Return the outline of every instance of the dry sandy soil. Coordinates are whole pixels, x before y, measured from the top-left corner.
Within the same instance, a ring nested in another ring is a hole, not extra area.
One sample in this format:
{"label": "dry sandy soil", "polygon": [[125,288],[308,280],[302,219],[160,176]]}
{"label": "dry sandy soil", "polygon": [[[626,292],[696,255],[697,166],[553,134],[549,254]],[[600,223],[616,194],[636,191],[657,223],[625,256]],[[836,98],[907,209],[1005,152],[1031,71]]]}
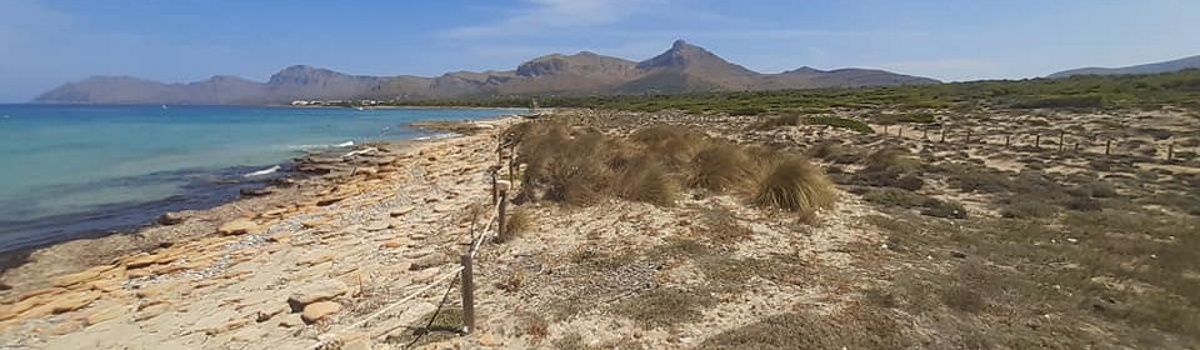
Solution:
{"label": "dry sandy soil", "polygon": [[[688,190],[670,206],[607,198],[586,207],[544,201],[513,203],[508,209],[525,217],[519,235],[506,243],[484,243],[475,265],[477,329],[464,336],[459,291],[446,282],[422,289],[457,269],[457,257],[470,249],[472,230],[490,216],[491,165],[496,163],[499,132],[516,120],[492,121],[472,135],[405,146],[384,146],[344,162],[328,174],[275,189],[275,194],[188,214],[182,224],[149,228],[138,235],[62,245],[34,254],[31,262],[1,276],[12,289],[0,292],[0,347],[18,349],[296,349],[318,345],[325,349],[479,348],[636,349],[966,349],[1195,348],[1200,342],[1200,278],[1196,214],[1200,214],[1200,166],[1194,158],[1200,141],[1200,119],[1167,110],[1107,115],[990,111],[970,116],[939,114],[939,124],[952,132],[940,143],[940,127],[927,133],[915,126],[868,135],[825,126],[758,127],[757,118],[567,111],[552,118],[620,137],[648,125],[671,125],[750,144],[809,154],[838,185],[839,205],[811,220],[749,204],[741,193],[709,194]],[[884,149],[900,152],[880,168],[872,154]],[[865,111],[844,110],[838,116],[865,119]],[[1110,156],[1100,135],[1115,138]],[[920,177],[920,187],[896,179]],[[1059,129],[1068,145],[1058,152]],[[1179,158],[1165,161],[1168,146]],[[415,300],[396,303],[418,291]]]}

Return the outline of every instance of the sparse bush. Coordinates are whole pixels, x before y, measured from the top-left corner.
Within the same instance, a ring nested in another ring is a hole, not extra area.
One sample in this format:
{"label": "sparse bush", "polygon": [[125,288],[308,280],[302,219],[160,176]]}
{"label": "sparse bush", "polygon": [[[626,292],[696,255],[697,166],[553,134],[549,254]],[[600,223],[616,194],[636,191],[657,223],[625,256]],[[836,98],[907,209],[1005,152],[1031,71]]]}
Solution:
{"label": "sparse bush", "polygon": [[918,159],[910,156],[905,151],[896,149],[884,149],[869,155],[866,160],[866,166],[857,172],[855,177],[858,183],[871,186],[897,187],[912,191],[918,190],[925,185],[921,177],[920,171],[921,167]]}
{"label": "sparse bush", "polygon": [[941,297],[943,303],[952,309],[963,312],[972,313],[979,313],[986,305],[981,295],[968,287],[962,286],[955,286],[944,290],[943,289]]}
{"label": "sparse bush", "polygon": [[766,109],[758,107],[743,107],[741,108],[736,108],[727,110],[727,113],[732,116],[749,116],[760,115],[764,114],[768,112]]}
{"label": "sparse bush", "polygon": [[922,215],[945,218],[965,219],[969,216],[966,210],[960,203],[943,201],[934,199],[935,200],[927,204],[921,212]]}
{"label": "sparse bush", "polygon": [[907,209],[916,208],[921,208],[922,215],[947,218],[966,219],[967,213],[961,204],[943,201],[938,199],[918,194],[914,192],[893,188],[884,188],[870,191],[864,195],[864,200],[879,204],[898,207]]}
{"label": "sparse bush", "polygon": [[788,116],[781,116],[768,118],[759,123],[755,128],[759,130],[772,130],[787,126],[799,126],[804,124],[799,116],[790,115]]}
{"label": "sparse bush", "polygon": [[867,124],[857,120],[835,117],[810,117],[804,119],[804,123],[810,125],[820,125],[829,126],[847,129],[867,134],[874,133],[874,130]]}
{"label": "sparse bush", "polygon": [[1039,198],[1024,196],[1017,196],[1005,200],[1000,211],[1001,216],[1007,218],[1019,219],[1032,218],[1040,218],[1049,217],[1057,214],[1058,210],[1052,205],[1043,199]]}
{"label": "sparse bush", "polygon": [[862,155],[847,147],[832,141],[826,141],[817,144],[809,148],[807,152],[807,156],[823,159],[838,164],[855,164],[861,162]]}
{"label": "sparse bush", "polygon": [[624,300],[613,306],[615,313],[630,318],[648,328],[669,326],[692,322],[699,319],[702,315],[699,308],[711,306],[717,303],[717,299],[711,295],[677,288],[659,288]]}
{"label": "sparse bush", "polygon": [[786,155],[768,165],[764,176],[758,181],[754,202],[760,205],[778,208],[807,215],[812,214],[820,210],[834,208],[837,194],[831,181],[817,168],[802,157]]}
{"label": "sparse bush", "polygon": [[1039,108],[1082,108],[1086,109],[1101,108],[1106,107],[1106,100],[1103,95],[1095,94],[1083,94],[1081,95],[1071,95],[1049,96],[1034,98],[1013,104],[1014,108],[1030,109]]}
{"label": "sparse bush", "polygon": [[889,125],[904,123],[914,123],[923,124],[934,123],[936,120],[936,116],[930,113],[902,113],[898,114],[890,114],[880,115],[876,117],[876,121],[880,124]]}
{"label": "sparse bush", "polygon": [[697,348],[703,350],[755,349],[772,350],[797,349],[906,349],[912,346],[913,341],[905,335],[907,327],[903,322],[898,322],[893,314],[886,310],[857,304],[846,307],[831,316],[822,316],[814,314],[790,312],[767,317],[757,322],[717,334],[705,340]]}

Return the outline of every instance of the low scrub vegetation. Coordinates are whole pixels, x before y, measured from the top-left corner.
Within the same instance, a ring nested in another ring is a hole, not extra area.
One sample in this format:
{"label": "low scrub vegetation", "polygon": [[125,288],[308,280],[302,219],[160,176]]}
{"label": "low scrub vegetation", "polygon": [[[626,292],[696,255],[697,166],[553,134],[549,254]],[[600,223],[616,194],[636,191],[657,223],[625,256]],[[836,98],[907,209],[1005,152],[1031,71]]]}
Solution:
{"label": "low scrub vegetation", "polygon": [[510,96],[486,98],[410,101],[395,101],[394,104],[436,106],[529,107],[530,97],[536,97],[542,107],[572,107],[653,112],[668,110],[692,111],[720,111],[733,115],[760,115],[793,113],[806,110],[830,110],[838,108],[878,108],[915,109],[934,108],[958,110],[1018,108],[1074,109],[1149,108],[1171,105],[1200,110],[1200,88],[1200,69],[1153,75],[1107,76],[1081,76],[1063,79],[1039,79],[1016,81],[983,81],[964,83],[874,88],[690,93],[667,95],[583,96]]}
{"label": "low scrub vegetation", "polygon": [[837,117],[818,116],[804,119],[804,123],[810,125],[821,125],[842,128],[868,134],[875,131],[867,124],[857,120]]}
{"label": "low scrub vegetation", "polygon": [[670,126],[653,126],[636,130],[627,138],[610,136],[595,130],[574,128],[561,122],[537,122],[510,133],[518,144],[518,161],[525,164],[519,201],[547,200],[581,206],[594,205],[608,196],[671,207],[685,191],[695,189],[716,193],[731,192],[748,196],[753,203],[798,213],[808,218],[822,210],[832,208],[836,200],[836,190],[822,171],[802,156],[788,153],[775,153],[760,148],[741,146],[728,141]]}

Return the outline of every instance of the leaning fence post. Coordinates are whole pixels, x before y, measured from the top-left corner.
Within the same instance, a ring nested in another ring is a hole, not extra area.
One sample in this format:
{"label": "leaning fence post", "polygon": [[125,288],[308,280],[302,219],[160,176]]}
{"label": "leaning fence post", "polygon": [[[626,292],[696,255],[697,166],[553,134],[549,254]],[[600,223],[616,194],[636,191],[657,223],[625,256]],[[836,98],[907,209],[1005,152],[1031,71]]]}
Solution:
{"label": "leaning fence post", "polygon": [[1167,159],[1168,161],[1173,160],[1174,150],[1174,142],[1173,142],[1168,145]]}
{"label": "leaning fence post", "polygon": [[1005,136],[1005,141],[1004,146],[1005,148],[1009,148],[1010,145],[1011,135],[1007,134]]}
{"label": "leaning fence post", "polygon": [[1036,134],[1035,137],[1035,148],[1039,148],[1040,150],[1040,134]]}
{"label": "leaning fence post", "polygon": [[928,128],[922,127],[922,139],[927,141],[928,139]]}
{"label": "leaning fence post", "polygon": [[1059,152],[1061,153],[1063,151],[1065,139],[1065,131],[1060,130],[1060,137],[1058,151]]}
{"label": "leaning fence post", "polygon": [[946,128],[942,127],[941,132],[940,142],[944,143],[946,139]]}
{"label": "leaning fence post", "polygon": [[1106,140],[1105,149],[1105,155],[1110,155],[1111,143],[1111,139],[1107,139],[1109,140]]}
{"label": "leaning fence post", "polygon": [[897,134],[898,137],[903,137],[903,127],[902,125],[898,127]]}
{"label": "leaning fence post", "polygon": [[515,159],[515,146],[510,152],[509,162],[508,166],[509,170],[509,181],[516,181],[516,167],[517,167]]}
{"label": "leaning fence post", "polygon": [[497,186],[499,193],[499,197],[497,219],[497,237],[504,235],[506,231],[506,218],[507,196],[507,192],[512,183],[505,181],[499,181]]}
{"label": "leaning fence post", "polygon": [[971,129],[968,129],[966,133],[966,134],[965,142],[963,143],[969,144],[971,139]]}
{"label": "leaning fence post", "polygon": [[474,294],[472,257],[469,251],[468,253],[461,256],[461,263],[462,267],[461,276],[461,286],[463,310],[463,319],[466,327],[465,332],[469,334],[475,330]]}

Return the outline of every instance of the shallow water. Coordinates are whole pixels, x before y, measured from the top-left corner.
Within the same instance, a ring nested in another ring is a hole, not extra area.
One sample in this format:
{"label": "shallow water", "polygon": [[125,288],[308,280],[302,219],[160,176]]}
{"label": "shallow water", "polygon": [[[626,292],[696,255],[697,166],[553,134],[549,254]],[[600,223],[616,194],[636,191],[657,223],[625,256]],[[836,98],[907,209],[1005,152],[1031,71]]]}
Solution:
{"label": "shallow water", "polygon": [[[74,106],[50,105],[0,105],[0,252],[141,225],[164,211],[205,208],[234,199],[239,188],[255,186],[277,174],[268,170],[308,151],[339,148],[371,141],[411,139],[430,136],[403,126],[414,121],[478,119],[512,113],[506,110],[418,109],[305,109],[216,106]],[[244,176],[258,171],[259,176]]]}

